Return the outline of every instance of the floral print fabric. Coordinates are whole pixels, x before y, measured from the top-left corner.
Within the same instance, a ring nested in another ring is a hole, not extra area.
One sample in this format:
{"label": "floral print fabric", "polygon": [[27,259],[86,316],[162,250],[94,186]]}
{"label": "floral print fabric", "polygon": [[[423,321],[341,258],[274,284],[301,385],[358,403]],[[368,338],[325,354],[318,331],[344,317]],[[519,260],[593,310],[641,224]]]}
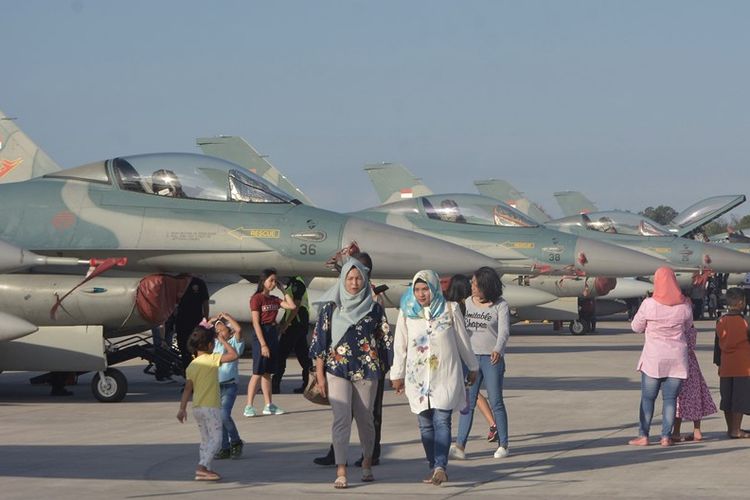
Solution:
{"label": "floral print fabric", "polygon": [[455,303],[448,302],[444,313],[432,320],[421,318],[407,318],[403,313],[399,314],[394,341],[393,365],[390,376],[391,380],[404,379],[405,391],[412,412],[418,414],[427,409],[454,410],[463,407],[466,401],[461,360],[472,371],[478,370],[478,362],[472,350],[462,314]]}
{"label": "floral print fabric", "polygon": [[709,415],[716,413],[717,409],[701,371],[695,352],[698,331],[694,328],[690,328],[685,335],[687,341],[688,351],[688,376],[682,385],[680,393],[677,399],[677,405],[676,416],[681,419],[693,421],[700,420]]}
{"label": "floral print fabric", "polygon": [[392,359],[392,348],[393,336],[389,328],[382,306],[375,303],[369,313],[354,325],[351,325],[344,335],[336,345],[331,345],[331,318],[335,304],[331,302],[322,306],[313,334],[310,350],[310,358],[325,357],[326,372],[351,381],[380,378],[390,367]]}

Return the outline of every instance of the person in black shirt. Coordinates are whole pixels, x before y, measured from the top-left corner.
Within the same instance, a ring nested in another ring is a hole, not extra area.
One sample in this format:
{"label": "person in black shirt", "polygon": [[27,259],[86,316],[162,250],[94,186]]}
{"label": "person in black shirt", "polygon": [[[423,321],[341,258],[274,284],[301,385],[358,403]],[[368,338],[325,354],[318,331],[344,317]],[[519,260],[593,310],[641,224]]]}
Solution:
{"label": "person in black shirt", "polygon": [[206,284],[201,278],[193,277],[181,299],[174,314],[174,321],[175,329],[178,345],[181,355],[183,369],[186,369],[192,359],[192,355],[188,350],[187,343],[190,336],[195,328],[203,319],[209,317],[209,296]]}
{"label": "person in black shirt", "polygon": [[289,355],[293,350],[302,370],[302,386],[293,390],[297,393],[302,393],[307,384],[310,370],[312,365],[309,355],[309,346],[307,340],[309,324],[309,315],[306,298],[306,287],[301,277],[291,277],[285,291],[285,295],[291,296],[297,308],[293,310],[287,310],[279,328],[280,336],[280,345],[279,358],[276,371],[272,378],[272,394],[279,394],[281,390],[281,381],[286,369],[286,362]]}

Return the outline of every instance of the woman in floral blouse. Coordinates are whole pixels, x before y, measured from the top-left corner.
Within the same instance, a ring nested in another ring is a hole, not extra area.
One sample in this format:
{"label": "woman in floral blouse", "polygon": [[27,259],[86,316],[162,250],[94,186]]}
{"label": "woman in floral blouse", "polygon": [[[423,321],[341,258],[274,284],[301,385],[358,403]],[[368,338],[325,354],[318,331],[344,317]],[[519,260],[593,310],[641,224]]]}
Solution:
{"label": "woman in floral blouse", "polygon": [[451,443],[451,421],[452,411],[465,405],[466,399],[463,381],[461,361],[468,366],[469,372],[467,377],[469,386],[474,382],[479,365],[472,349],[462,314],[456,302],[446,302],[441,290],[437,274],[429,269],[417,272],[412,281],[412,287],[402,298],[394,342],[394,359],[390,374],[393,386],[397,393],[405,392],[413,413],[417,414],[422,441],[431,473],[423,482],[439,485],[448,479],[446,472],[449,448]]}
{"label": "woman in floral blouse", "polygon": [[362,482],[374,481],[371,467],[375,436],[373,410],[378,378],[389,369],[388,361],[392,338],[389,331],[383,308],[372,299],[367,268],[358,261],[350,258],[343,266],[333,299],[321,308],[313,336],[310,351],[311,357],[315,359],[317,382],[323,393],[328,396],[333,412],[332,439],[337,467],[337,476],[333,487],[344,488],[348,487],[346,467],[352,415],[356,421],[363,452],[362,469]]}

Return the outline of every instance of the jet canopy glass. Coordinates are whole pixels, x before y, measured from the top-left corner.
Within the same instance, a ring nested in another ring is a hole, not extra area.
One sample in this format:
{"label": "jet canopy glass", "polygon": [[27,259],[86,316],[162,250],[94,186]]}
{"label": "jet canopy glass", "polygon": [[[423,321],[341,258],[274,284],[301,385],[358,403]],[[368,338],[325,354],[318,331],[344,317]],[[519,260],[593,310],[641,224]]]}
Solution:
{"label": "jet canopy glass", "polygon": [[112,164],[115,178],[122,189],[166,197],[221,201],[235,201],[251,203],[299,203],[287,194],[242,167],[220,159],[203,155],[182,153],[163,153],[120,157],[113,159]]}
{"label": "jet canopy glass", "polygon": [[579,215],[583,224],[587,229],[601,232],[643,236],[671,236],[672,234],[667,228],[650,219],[644,217],[640,215],[626,212],[614,212],[599,212]]}
{"label": "jet canopy glass", "polygon": [[507,205],[490,198],[477,195],[459,194],[451,194],[447,195],[432,195],[423,197],[419,199],[427,216],[432,219],[448,222],[492,226],[517,227],[535,227],[539,225],[527,216]]}
{"label": "jet canopy glass", "polygon": [[681,227],[700,222],[704,219],[718,217],[745,201],[745,195],[723,195],[708,198],[700,201],[687,208],[680,213],[673,219],[672,224],[676,226]]}

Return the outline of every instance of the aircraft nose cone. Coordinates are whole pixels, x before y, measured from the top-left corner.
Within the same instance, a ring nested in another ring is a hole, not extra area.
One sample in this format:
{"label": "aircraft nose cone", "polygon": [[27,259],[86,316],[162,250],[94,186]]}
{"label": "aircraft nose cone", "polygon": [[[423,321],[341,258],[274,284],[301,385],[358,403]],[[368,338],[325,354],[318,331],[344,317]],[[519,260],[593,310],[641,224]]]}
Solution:
{"label": "aircraft nose cone", "polygon": [[750,272],[750,255],[731,249],[722,247],[715,245],[705,244],[703,251],[703,266],[716,272],[727,273],[743,273]]}
{"label": "aircraft nose cone", "polygon": [[576,245],[576,268],[583,270],[587,275],[594,276],[622,277],[648,275],[653,274],[657,268],[666,265],[664,260],[630,249],[586,238],[580,236]]}
{"label": "aircraft nose cone", "polygon": [[349,245],[352,241],[356,241],[361,251],[369,253],[373,260],[373,276],[380,278],[410,278],[420,269],[431,269],[442,275],[450,275],[460,273],[469,274],[483,266],[496,267],[496,262],[489,257],[457,245],[402,229],[361,219],[350,217],[346,223],[342,232],[342,247]]}
{"label": "aircraft nose cone", "polygon": [[530,287],[531,286],[503,285],[503,297],[510,307],[527,307],[539,305],[547,303],[557,299],[558,297],[548,292]]}

